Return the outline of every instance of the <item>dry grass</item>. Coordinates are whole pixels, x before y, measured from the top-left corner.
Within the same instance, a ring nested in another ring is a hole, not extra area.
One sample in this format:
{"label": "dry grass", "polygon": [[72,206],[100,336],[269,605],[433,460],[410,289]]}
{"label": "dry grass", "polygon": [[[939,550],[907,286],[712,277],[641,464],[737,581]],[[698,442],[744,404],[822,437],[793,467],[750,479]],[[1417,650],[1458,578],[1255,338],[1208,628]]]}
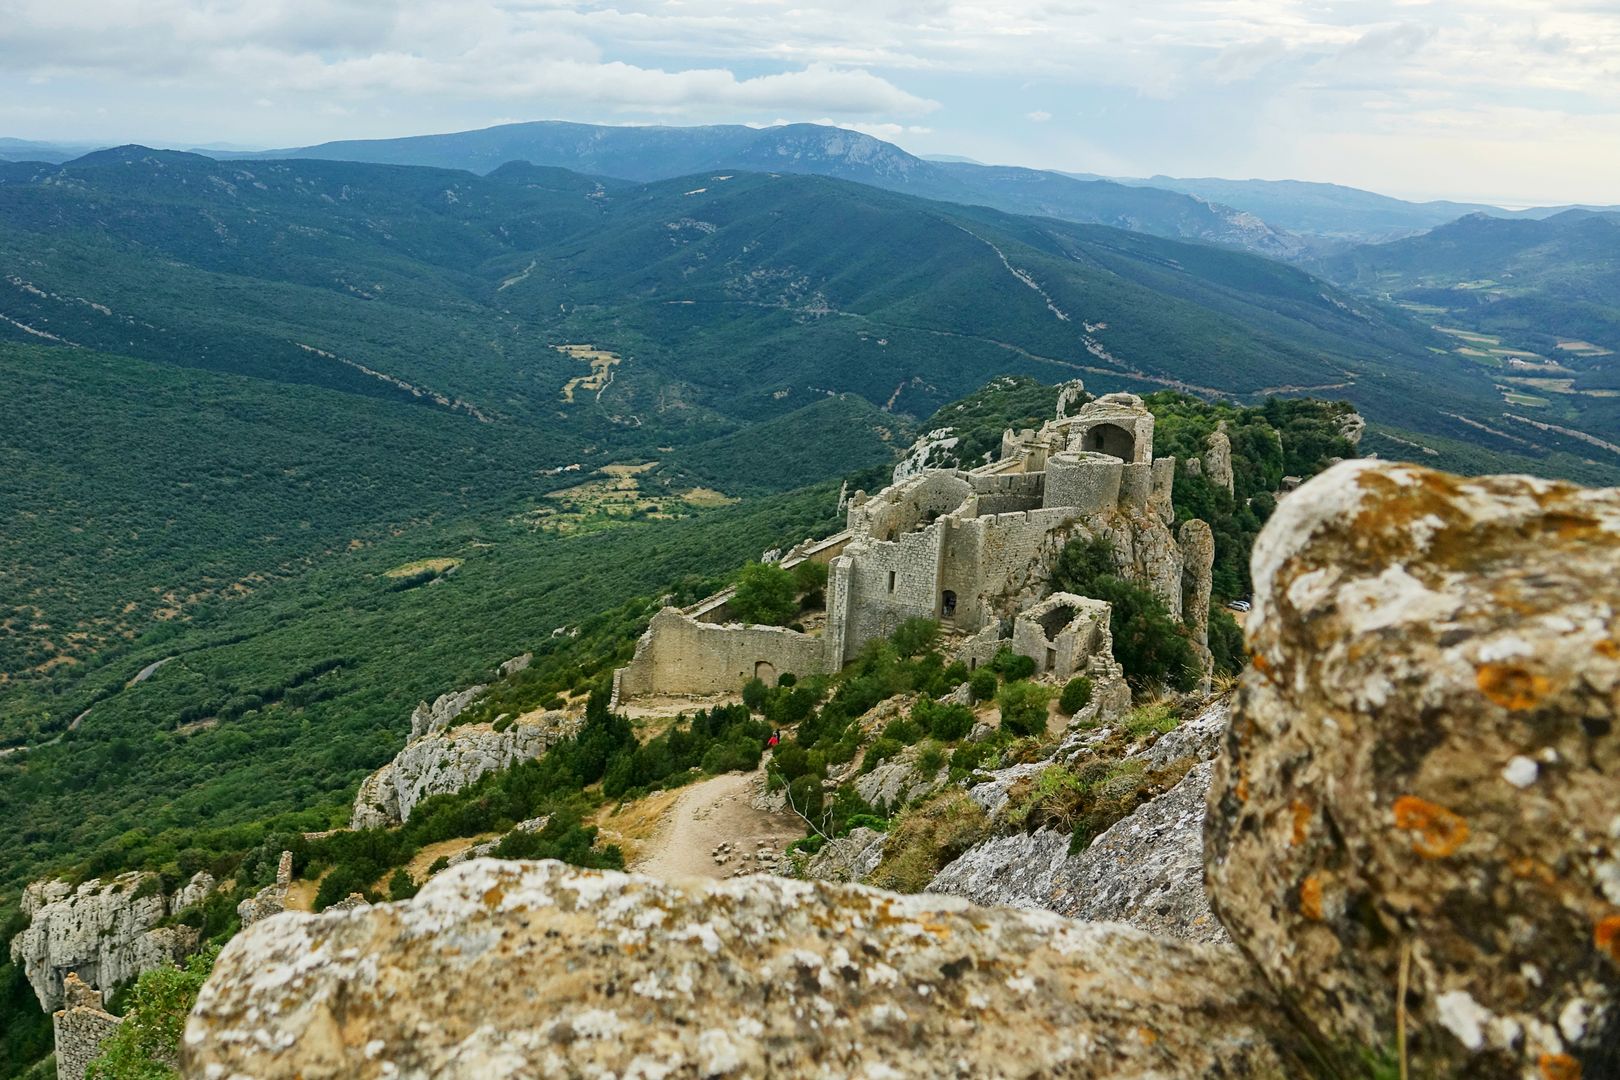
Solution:
{"label": "dry grass", "polygon": [[[450,858],[478,844],[496,838],[501,833],[489,832],[469,838],[455,838],[423,846],[407,864],[405,868],[413,881],[419,884],[425,881],[429,875],[429,868],[441,857]],[[386,895],[388,880],[392,875],[391,870],[374,888]]]}
{"label": "dry grass", "polygon": [[577,391],[593,392],[598,395],[612,382],[612,368],[621,363],[621,358],[610,352],[598,350],[591,344],[565,344],[552,346],[558,351],[574,359],[587,363],[591,374],[570,379],[562,389],[563,400],[573,404]]}
{"label": "dry grass", "polygon": [[391,578],[406,578],[427,571],[431,571],[441,574],[462,564],[462,559],[448,557],[426,558],[400,565],[385,572],[383,576]]}
{"label": "dry grass", "polygon": [[683,493],[681,499],[692,506],[703,508],[721,507],[735,504],[740,500],[727,496],[723,493],[713,489],[702,487],[697,487]]}
{"label": "dry grass", "polygon": [[643,798],[614,807],[603,807],[589,821],[600,829],[599,843],[619,845],[627,865],[635,865],[650,844],[656,839],[684,789],[655,792]]}

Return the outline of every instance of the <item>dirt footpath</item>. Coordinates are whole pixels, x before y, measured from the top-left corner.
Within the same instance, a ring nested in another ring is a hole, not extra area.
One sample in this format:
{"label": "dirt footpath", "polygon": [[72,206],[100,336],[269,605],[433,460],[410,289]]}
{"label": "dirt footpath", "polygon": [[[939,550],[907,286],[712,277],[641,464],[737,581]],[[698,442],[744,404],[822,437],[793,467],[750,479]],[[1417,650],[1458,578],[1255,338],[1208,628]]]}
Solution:
{"label": "dirt footpath", "polygon": [[[630,869],[661,878],[698,877],[717,878],[730,877],[741,868],[754,869],[754,855],[764,841],[768,850],[779,853],[787,843],[805,834],[800,820],[789,813],[772,814],[756,809],[749,803],[758,785],[763,783],[763,773],[728,773],[684,788],[659,832],[649,841],[642,856]],[[730,844],[728,860],[723,864],[715,862],[714,851],[722,844]]]}

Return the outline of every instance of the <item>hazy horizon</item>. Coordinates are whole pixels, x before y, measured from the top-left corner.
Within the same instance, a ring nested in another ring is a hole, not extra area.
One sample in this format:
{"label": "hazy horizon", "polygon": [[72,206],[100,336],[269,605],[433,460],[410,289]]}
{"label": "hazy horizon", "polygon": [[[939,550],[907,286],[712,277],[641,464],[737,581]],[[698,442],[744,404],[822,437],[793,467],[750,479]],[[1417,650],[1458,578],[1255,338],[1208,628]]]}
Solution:
{"label": "hazy horizon", "polygon": [[1106,175],[1292,179],[1341,184],[1410,199],[1443,198],[1511,205],[1620,202],[1620,12],[1588,0],[1525,3],[1520,0],[1167,0],[1151,7],[1114,11],[1061,0],[1008,0],[980,7],[957,0],[880,0],[877,4],[634,0],[534,5],[523,0],[404,0],[383,10],[359,0],[161,0],[137,7],[100,0],[17,0],[0,35],[0,132],[24,139],[72,143],[277,147],[466,130],[529,119],[565,118],[593,124],[833,123],[881,137],[911,152]]}

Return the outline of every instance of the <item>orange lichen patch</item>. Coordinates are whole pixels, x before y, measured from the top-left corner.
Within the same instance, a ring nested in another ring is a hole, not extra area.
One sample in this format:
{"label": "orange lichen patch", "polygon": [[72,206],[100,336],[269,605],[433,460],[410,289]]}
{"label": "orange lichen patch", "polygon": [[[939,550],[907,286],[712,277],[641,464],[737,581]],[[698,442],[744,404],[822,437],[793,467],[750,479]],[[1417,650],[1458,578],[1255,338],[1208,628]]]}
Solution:
{"label": "orange lichen patch", "polygon": [[1323,916],[1322,909],[1323,889],[1321,881],[1318,875],[1313,874],[1306,877],[1299,886],[1299,908],[1302,915],[1313,921],[1321,921]]}
{"label": "orange lichen patch", "polygon": [[1295,800],[1291,803],[1292,825],[1290,844],[1296,847],[1302,845],[1308,837],[1308,827],[1312,814],[1310,807],[1300,800]]}
{"label": "orange lichen patch", "polygon": [[1234,793],[1239,801],[1243,803],[1247,803],[1249,796],[1249,786],[1247,776],[1240,776],[1234,789]]}
{"label": "orange lichen patch", "polygon": [[1620,962],[1620,915],[1610,915],[1598,921],[1594,933],[1594,942],[1598,949],[1604,952],[1617,962]]}
{"label": "orange lichen patch", "polygon": [[1263,674],[1268,671],[1270,666],[1263,654],[1255,653],[1251,658],[1251,664],[1255,670]]}
{"label": "orange lichen patch", "polygon": [[1489,663],[1481,665],[1476,669],[1476,678],[1479,689],[1489,699],[1502,707],[1516,711],[1532,708],[1551,691],[1551,683],[1546,677],[1518,665]]}
{"label": "orange lichen patch", "polygon": [[1158,1041],[1158,1036],[1153,1030],[1145,1026],[1139,1026],[1136,1030],[1136,1034],[1143,1044],[1148,1045],[1152,1045]]}
{"label": "orange lichen patch", "polygon": [[1620,659],[1620,643],[1606,637],[1595,644],[1594,649],[1599,655],[1609,659]]}
{"label": "orange lichen patch", "polygon": [[1543,1080],[1580,1080],[1582,1073],[1581,1065],[1573,1058],[1563,1053],[1542,1053],[1538,1059],[1538,1069]]}
{"label": "orange lichen patch", "polygon": [[1441,806],[1415,796],[1407,795],[1396,799],[1393,806],[1394,819],[1397,828],[1419,832],[1419,836],[1413,844],[1413,852],[1429,858],[1449,857],[1467,840],[1469,833],[1467,822],[1463,817]]}
{"label": "orange lichen patch", "polygon": [[504,890],[498,884],[491,887],[483,893],[481,899],[486,908],[493,910],[498,907],[504,896]]}
{"label": "orange lichen patch", "polygon": [[1510,865],[1510,870],[1517,877],[1523,879],[1534,879],[1545,885],[1554,885],[1557,879],[1553,869],[1540,860],[1528,856],[1514,860]]}

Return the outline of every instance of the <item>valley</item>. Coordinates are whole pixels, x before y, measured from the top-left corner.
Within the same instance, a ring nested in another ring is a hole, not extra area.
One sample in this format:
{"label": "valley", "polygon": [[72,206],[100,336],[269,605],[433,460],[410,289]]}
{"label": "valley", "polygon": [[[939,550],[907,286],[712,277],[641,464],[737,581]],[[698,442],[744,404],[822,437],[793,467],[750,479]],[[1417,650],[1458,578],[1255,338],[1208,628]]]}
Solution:
{"label": "valley", "polygon": [[[340,882],[381,892],[410,858],[437,862],[449,840],[498,840],[535,796],[516,775],[498,807],[479,793],[389,851],[358,857],[329,831],[347,825],[355,788],[396,753],[413,706],[453,689],[494,683],[465,720],[494,727],[560,706],[580,713],[664,603],[688,604],[723,587],[745,562],[842,528],[850,496],[886,487],[896,462],[930,426],[954,424],[964,467],[1000,449],[1001,433],[1050,419],[1059,381],[1148,395],[1169,453],[1197,458],[1218,416],[1256,466],[1237,488],[1265,504],[1290,469],[1307,475],[1344,449],[1329,418],[1349,410],[1273,398],[1343,397],[1368,419],[1364,448],[1466,471],[1528,471],[1603,482],[1620,476],[1605,373],[1613,341],[1573,322],[1547,341],[1526,339],[1424,296],[1377,295],[1346,270],[1343,286],[1250,252],[909,194],[797,171],[707,171],[639,182],[499,161],[482,171],[315,160],[228,160],[123,147],[63,165],[8,167],[0,181],[0,361],[8,412],[0,447],[0,813],[24,825],[0,835],[0,910],[14,923],[20,886],[49,871],[106,876],[128,869],[211,866],[257,888],[284,842],[324,851],[293,902],[325,907]],[[1177,479],[1177,499],[1215,527],[1214,596],[1247,595],[1246,550],[1260,519],[1192,479]],[[700,813],[737,811],[734,773],[715,767],[725,782],[674,810],[681,865],[713,864]],[[521,843],[578,854],[582,829],[617,827],[600,794],[570,787],[592,818]],[[619,825],[651,852],[651,813]],[[496,666],[529,652],[533,668],[497,677]],[[1297,441],[1285,456],[1268,424]],[[1049,214],[1056,203],[1007,201]]]}

